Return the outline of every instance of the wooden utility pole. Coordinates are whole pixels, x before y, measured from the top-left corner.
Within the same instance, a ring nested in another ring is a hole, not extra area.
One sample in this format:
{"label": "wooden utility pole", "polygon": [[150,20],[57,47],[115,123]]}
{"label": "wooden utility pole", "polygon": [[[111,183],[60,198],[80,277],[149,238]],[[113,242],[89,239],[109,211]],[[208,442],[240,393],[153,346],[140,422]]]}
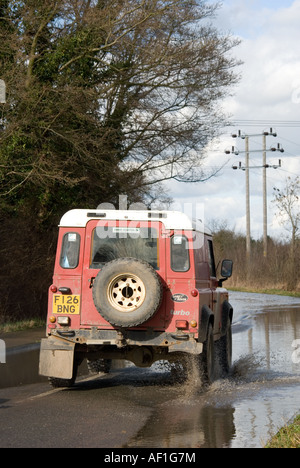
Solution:
{"label": "wooden utility pole", "polygon": [[[250,135],[245,135],[239,130],[238,134],[233,134],[232,137],[235,138],[241,138],[245,140],[245,166],[243,169],[241,162],[239,168],[245,170],[246,176],[246,249],[247,269],[249,272],[249,267],[251,256],[251,225],[250,202],[250,166],[249,168],[250,161],[249,152],[250,154],[249,147],[249,139]],[[231,153],[239,154],[238,149],[237,151],[233,148]],[[239,167],[235,166],[232,168],[236,169]],[[228,154],[228,151],[225,152]]]}
{"label": "wooden utility pole", "polygon": [[246,158],[245,162],[246,182],[246,249],[247,263],[249,267],[249,265],[251,257],[251,227],[250,204],[250,170],[249,165],[250,161],[249,154],[249,136],[245,136],[245,146]]}
{"label": "wooden utility pole", "polygon": [[264,256],[266,259],[267,255],[268,241],[267,226],[267,172],[266,151],[266,140],[267,132],[264,132],[263,137],[263,236]]}
{"label": "wooden utility pole", "polygon": [[[263,139],[263,165],[250,167],[249,154],[250,154],[249,145],[249,138],[260,136],[261,134],[246,135],[240,131],[236,134],[231,135],[234,138],[240,138],[245,140],[245,152],[246,156],[244,168],[240,161],[239,166],[233,166],[233,169],[242,169],[246,174],[246,247],[247,271],[249,271],[251,256],[251,226],[250,203],[250,169],[254,169],[263,168],[263,235],[264,257],[267,257],[267,243],[268,239],[267,226],[267,169],[272,168],[276,169],[281,166],[281,160],[279,160],[279,165],[268,165],[266,161],[266,155],[267,151],[277,151],[284,152],[279,143],[277,147],[267,150],[266,143],[266,136],[272,136],[277,137],[277,133],[270,127],[270,131],[265,131],[262,133]],[[239,150],[234,147],[232,149],[232,154],[240,154]],[[230,151],[225,151],[226,155],[230,153]]]}
{"label": "wooden utility pole", "polygon": [[[279,160],[279,165],[275,165],[271,166],[267,164],[266,157],[267,149],[266,140],[267,136],[277,137],[277,133],[270,127],[270,131],[264,131],[263,134],[263,239],[264,253],[264,257],[267,258],[268,252],[268,219],[267,196],[267,169],[271,167],[275,169],[281,166],[281,160]],[[271,148],[271,151],[277,151],[284,152],[279,143],[277,148]]]}

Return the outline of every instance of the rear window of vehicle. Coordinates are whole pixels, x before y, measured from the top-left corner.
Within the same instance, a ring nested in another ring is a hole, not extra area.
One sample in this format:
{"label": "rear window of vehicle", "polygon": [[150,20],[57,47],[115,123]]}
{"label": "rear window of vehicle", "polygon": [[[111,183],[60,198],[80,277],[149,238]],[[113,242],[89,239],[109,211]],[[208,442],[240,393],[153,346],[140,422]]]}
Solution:
{"label": "rear window of vehicle", "polygon": [[91,256],[90,263],[90,268],[96,269],[100,269],[108,262],[120,258],[134,258],[148,262],[155,270],[159,270],[159,259],[158,236],[157,229],[144,227],[139,228],[121,227],[104,227],[100,226],[94,229],[92,236]]}
{"label": "rear window of vehicle", "polygon": [[174,235],[171,240],[171,267],[173,271],[178,272],[185,272],[189,271],[190,267],[189,245],[188,240],[185,236],[179,235]]}
{"label": "rear window of vehicle", "polygon": [[80,236],[78,233],[70,232],[65,234],[63,238],[62,245],[60,260],[60,266],[65,269],[75,269],[78,265],[79,261],[80,243]]}

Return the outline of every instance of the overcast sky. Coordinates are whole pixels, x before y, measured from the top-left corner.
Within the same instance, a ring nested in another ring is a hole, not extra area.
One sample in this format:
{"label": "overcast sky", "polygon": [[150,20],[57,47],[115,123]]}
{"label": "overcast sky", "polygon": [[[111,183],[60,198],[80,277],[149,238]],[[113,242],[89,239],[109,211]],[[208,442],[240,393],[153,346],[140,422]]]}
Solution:
{"label": "overcast sky", "polygon": [[[282,158],[282,169],[268,169],[268,234],[274,237],[289,235],[278,225],[273,202],[273,187],[282,188],[287,177],[295,177],[300,174],[300,12],[300,0],[224,0],[216,21],[218,28],[231,33],[241,39],[241,45],[235,49],[235,55],[245,63],[240,68],[242,79],[234,91],[235,94],[223,103],[224,108],[236,124],[226,130],[220,141],[213,143],[213,149],[205,163],[208,168],[226,164],[217,177],[200,184],[184,184],[174,183],[168,184],[168,190],[174,201],[174,208],[183,208],[185,204],[205,204],[205,222],[209,223],[212,219],[222,221],[226,220],[229,227],[245,234],[246,217],[245,186],[245,172],[240,170],[234,171],[231,166],[241,161],[245,165],[245,154],[225,156],[225,150],[235,145],[242,153],[245,149],[245,140],[234,140],[230,135],[240,129],[248,135],[260,134],[271,127],[277,131],[278,137],[267,137],[267,149],[280,143],[285,150],[285,154],[277,153],[267,153],[267,163],[278,164],[278,160]],[[254,238],[261,238],[263,234],[262,213],[262,169],[252,169],[250,175],[251,203],[251,233]],[[258,166],[262,164],[262,136],[250,138],[250,150],[258,152],[250,154],[250,166]]]}

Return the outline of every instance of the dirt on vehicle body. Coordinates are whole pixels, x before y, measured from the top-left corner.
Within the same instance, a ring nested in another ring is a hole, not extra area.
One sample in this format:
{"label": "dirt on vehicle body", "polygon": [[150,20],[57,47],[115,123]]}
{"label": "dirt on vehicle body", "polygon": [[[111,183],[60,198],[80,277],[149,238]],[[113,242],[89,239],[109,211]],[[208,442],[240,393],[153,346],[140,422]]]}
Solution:
{"label": "dirt on vehicle body", "polygon": [[112,359],[126,359],[141,367],[148,367],[158,360],[178,362],[187,356],[197,360],[208,383],[213,379],[216,347],[222,371],[228,372],[231,362],[231,327],[233,311],[228,299],[228,293],[222,284],[232,273],[232,261],[224,260],[222,265],[221,280],[217,280],[212,235],[201,226],[195,226],[184,213],[170,211],[157,211],[72,210],[64,215],[59,226],[59,235],[53,282],[49,290],[47,329],[47,338],[42,339],[40,357],[40,374],[49,377],[53,386],[73,385],[78,366],[86,357],[91,369],[106,372]]}

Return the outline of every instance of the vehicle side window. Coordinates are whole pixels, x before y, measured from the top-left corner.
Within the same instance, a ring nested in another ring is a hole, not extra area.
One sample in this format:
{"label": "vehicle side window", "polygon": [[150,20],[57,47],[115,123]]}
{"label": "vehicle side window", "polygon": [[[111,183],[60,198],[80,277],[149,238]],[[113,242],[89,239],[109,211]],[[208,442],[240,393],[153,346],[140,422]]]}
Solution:
{"label": "vehicle side window", "polygon": [[61,254],[60,259],[60,266],[65,269],[75,269],[78,265],[79,261],[80,241],[80,235],[77,233],[70,232],[65,234],[63,238]]}
{"label": "vehicle side window", "polygon": [[210,275],[212,277],[216,277],[216,271],[214,253],[213,246],[213,242],[210,240],[208,240],[209,259]]}
{"label": "vehicle side window", "polygon": [[187,272],[190,268],[190,259],[189,252],[188,239],[184,236],[178,235],[174,235],[171,240],[171,267],[173,271],[178,272]]}

